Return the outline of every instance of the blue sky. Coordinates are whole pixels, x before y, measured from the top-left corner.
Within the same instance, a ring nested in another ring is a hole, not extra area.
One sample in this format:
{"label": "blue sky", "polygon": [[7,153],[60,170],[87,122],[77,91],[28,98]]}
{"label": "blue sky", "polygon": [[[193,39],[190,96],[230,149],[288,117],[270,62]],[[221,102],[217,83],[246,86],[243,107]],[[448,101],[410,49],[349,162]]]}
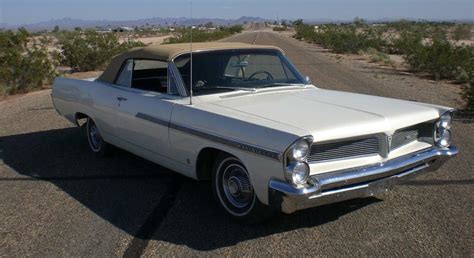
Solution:
{"label": "blue sky", "polygon": [[[370,19],[385,18],[451,19],[474,18],[474,0],[468,0],[334,0],[193,0],[194,17],[231,18],[237,18],[241,16],[257,16],[270,19],[283,18],[294,19],[298,18],[315,19],[321,18],[342,19],[351,19],[355,17],[361,17]],[[0,23],[17,24],[31,23],[67,17],[88,20],[123,20],[156,17],[176,17],[189,16],[189,0],[171,0],[165,1],[155,0],[23,0],[0,0]]]}

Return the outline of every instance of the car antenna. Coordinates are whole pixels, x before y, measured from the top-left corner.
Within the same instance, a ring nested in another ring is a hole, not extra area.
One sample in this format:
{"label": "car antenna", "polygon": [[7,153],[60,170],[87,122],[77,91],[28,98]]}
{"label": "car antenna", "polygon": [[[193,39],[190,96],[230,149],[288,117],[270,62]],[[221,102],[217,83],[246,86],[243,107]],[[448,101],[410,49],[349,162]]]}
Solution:
{"label": "car antenna", "polygon": [[193,35],[193,25],[192,18],[193,20],[192,9],[192,1],[190,1],[190,19],[191,23],[190,42],[190,105],[193,105],[193,99],[192,101],[193,95],[193,51],[192,47]]}

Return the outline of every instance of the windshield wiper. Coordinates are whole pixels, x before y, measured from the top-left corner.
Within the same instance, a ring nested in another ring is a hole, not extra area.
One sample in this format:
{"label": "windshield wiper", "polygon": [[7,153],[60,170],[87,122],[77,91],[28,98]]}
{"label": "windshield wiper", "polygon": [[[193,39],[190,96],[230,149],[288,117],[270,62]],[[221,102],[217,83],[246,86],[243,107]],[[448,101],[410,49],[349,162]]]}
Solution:
{"label": "windshield wiper", "polygon": [[209,87],[195,88],[195,90],[205,90],[222,89],[233,90],[252,91],[256,91],[256,88],[237,87],[232,87],[220,86],[211,86],[213,87]]}
{"label": "windshield wiper", "polygon": [[306,84],[300,83],[279,83],[275,82],[275,83],[264,84],[264,85],[257,87],[260,88],[276,87],[289,86],[303,86]]}

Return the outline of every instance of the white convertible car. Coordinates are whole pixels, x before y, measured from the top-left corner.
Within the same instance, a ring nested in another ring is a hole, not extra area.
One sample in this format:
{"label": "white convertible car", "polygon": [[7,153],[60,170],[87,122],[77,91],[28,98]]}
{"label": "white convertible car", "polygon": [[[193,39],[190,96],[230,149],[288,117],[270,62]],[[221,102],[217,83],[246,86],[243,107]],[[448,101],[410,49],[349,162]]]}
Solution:
{"label": "white convertible car", "polygon": [[189,177],[199,180],[212,180],[212,189],[219,204],[229,215],[241,220],[263,219],[272,209],[290,213],[298,210],[355,198],[367,197],[385,191],[393,185],[423,171],[433,171],[459,151],[451,143],[451,124],[453,109],[440,106],[386,98],[321,89],[311,84],[285,56],[281,49],[271,46],[261,46],[238,43],[194,43],[191,52],[189,44],[154,45],[130,50],[115,57],[101,76],[93,80],[56,78],[52,93],[53,102],[58,113],[77,125],[84,119],[90,150],[103,155],[112,144]]}

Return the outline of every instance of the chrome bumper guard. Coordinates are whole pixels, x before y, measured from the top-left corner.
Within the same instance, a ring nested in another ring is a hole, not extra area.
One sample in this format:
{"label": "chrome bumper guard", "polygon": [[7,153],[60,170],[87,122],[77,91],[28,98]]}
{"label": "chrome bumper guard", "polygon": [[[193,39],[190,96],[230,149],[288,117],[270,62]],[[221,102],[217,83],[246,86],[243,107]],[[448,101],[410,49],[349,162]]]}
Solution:
{"label": "chrome bumper guard", "polygon": [[458,153],[458,149],[454,146],[447,148],[432,148],[415,153],[396,158],[376,165],[353,169],[326,173],[311,176],[306,187],[301,188],[297,188],[286,182],[272,179],[269,184],[269,202],[270,206],[275,207],[286,213],[291,213],[297,210],[338,202],[346,200],[371,196],[387,191],[395,185],[423,172],[427,172],[437,170],[444,162]]}

